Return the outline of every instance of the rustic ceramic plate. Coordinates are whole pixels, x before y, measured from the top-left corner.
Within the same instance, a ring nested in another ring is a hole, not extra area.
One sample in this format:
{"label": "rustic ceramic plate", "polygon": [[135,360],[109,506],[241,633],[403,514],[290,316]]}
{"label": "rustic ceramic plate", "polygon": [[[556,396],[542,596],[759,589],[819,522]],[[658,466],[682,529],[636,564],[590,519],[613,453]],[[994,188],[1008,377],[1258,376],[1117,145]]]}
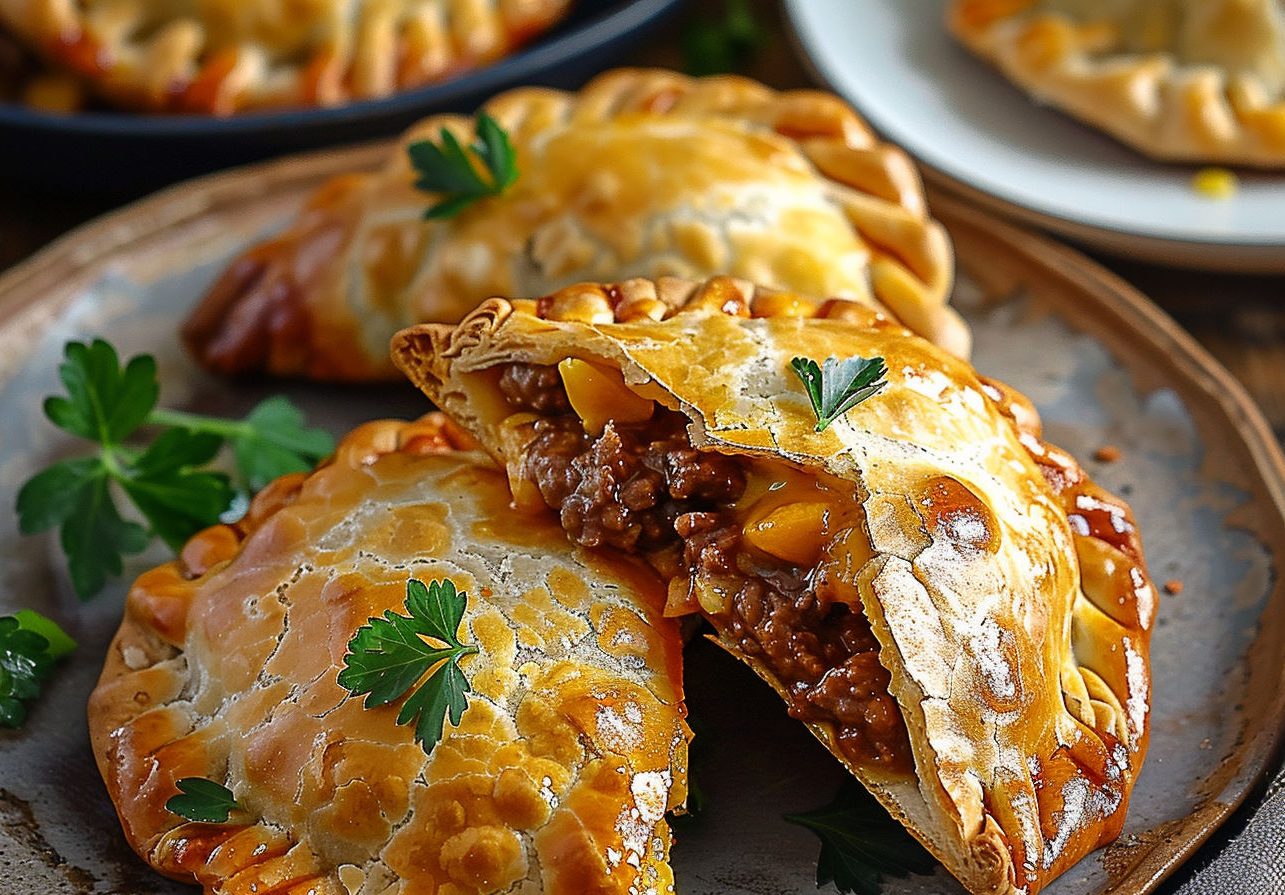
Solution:
{"label": "rustic ceramic plate", "polygon": [[1158,164],[1059,111],[1038,104],[956,43],[945,28],[945,0],[788,0],[786,5],[798,39],[820,78],[850,99],[884,135],[917,156],[932,179],[998,211],[1112,253],[1160,263],[1241,271],[1285,272],[1285,176],[1277,172],[1243,173],[1239,192],[1231,199],[1215,202],[1196,193],[1191,182],[1197,166]]}
{"label": "rustic ceramic plate", "polygon": [[[1181,596],[1164,596],[1155,638],[1153,742],[1120,843],[1087,859],[1052,886],[1058,895],[1148,892],[1225,818],[1264,770],[1283,717],[1282,647],[1285,642],[1285,586],[1278,572],[1285,555],[1285,473],[1276,444],[1238,386],[1151,304],[1077,255],[952,204],[937,207],[952,229],[963,267],[957,299],[976,329],[978,366],[1026,391],[1043,410],[1052,439],[1086,460],[1108,443],[1123,452],[1117,463],[1088,465],[1103,485],[1128,495],[1143,526],[1154,575],[1185,582]],[[69,445],[40,415],[41,398],[56,389],[56,366],[65,340],[105,335],[127,354],[148,351],[159,358],[164,403],[224,412],[242,410],[261,397],[262,389],[232,389],[203,375],[187,359],[173,337],[178,320],[235,251],[286,222],[312,188],[329,174],[375,165],[385,150],[371,147],[269,164],[176,188],[73,234],[0,280],[0,505],[11,506],[19,484]],[[0,879],[14,892],[156,894],[189,891],[155,876],[127,850],[90,756],[83,710],[122,603],[123,585],[82,607],[70,594],[54,538],[21,539],[9,512],[0,515],[0,610],[32,605],[62,620],[83,647],[57,675],[23,732],[0,736]],[[682,895],[812,891],[818,846],[808,833],[783,822],[780,815],[827,803],[842,776],[836,764],[747,671],[706,646],[695,645],[687,674],[692,715],[706,734],[693,768],[709,798],[706,813],[680,834],[674,856]],[[292,387],[285,390],[335,432],[376,414],[417,415],[426,405],[409,387],[359,391]],[[960,892],[942,871],[888,884],[888,893]],[[159,551],[132,564],[131,573],[162,557]]]}

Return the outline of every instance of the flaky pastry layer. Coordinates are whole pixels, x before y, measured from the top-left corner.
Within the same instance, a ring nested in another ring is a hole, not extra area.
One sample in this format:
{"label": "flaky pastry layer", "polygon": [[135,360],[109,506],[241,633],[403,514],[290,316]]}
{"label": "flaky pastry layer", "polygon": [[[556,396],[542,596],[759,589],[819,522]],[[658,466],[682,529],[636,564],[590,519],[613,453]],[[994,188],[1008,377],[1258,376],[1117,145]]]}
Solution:
{"label": "flaky pastry layer", "polygon": [[185,342],[204,366],[223,375],[254,372],[335,380],[396,378],[387,354],[387,341],[398,329],[420,322],[456,322],[490,295],[537,295],[581,281],[647,276],[732,274],[786,289],[847,297],[878,309],[962,357],[969,351],[968,331],[947,304],[954,261],[945,231],[927,214],[918,173],[903,152],[879,141],[851,108],[835,96],[815,91],[778,92],[737,76],[695,79],[659,70],[619,70],[599,77],[577,94],[528,87],[497,96],[484,107],[507,130],[517,152],[518,182],[502,196],[478,202],[448,221],[424,221],[432,197],[418,190],[405,147],[418,140],[438,140],[443,127],[465,142],[472,139],[472,120],[456,115],[432,116],[408,131],[379,172],[341,177],[322,187],[286,232],[246,251],[214,285],[183,328]]}
{"label": "flaky pastry layer", "polygon": [[[504,476],[480,455],[457,452],[469,439],[435,415],[414,423],[378,422],[360,427],[342,441],[334,458],[314,474],[286,476],[259,493],[242,522],[210,528],[190,540],[177,560],[141,575],[129,593],[125,616],[88,709],[94,752],[130,844],[157,870],[221,895],[462,895],[466,893],[672,893],[665,812],[685,802],[687,729],[683,720],[679,632],[661,613],[665,593],[653,574],[637,565],[573,553],[555,524],[535,518],[514,526]],[[428,755],[395,720],[401,702],[369,710],[336,683],[348,642],[369,617],[402,609],[409,577],[451,580],[469,595],[460,638],[480,651],[460,661],[473,689],[462,717]],[[229,787],[245,811],[223,825],[189,823],[164,808],[179,779],[200,776]]]}

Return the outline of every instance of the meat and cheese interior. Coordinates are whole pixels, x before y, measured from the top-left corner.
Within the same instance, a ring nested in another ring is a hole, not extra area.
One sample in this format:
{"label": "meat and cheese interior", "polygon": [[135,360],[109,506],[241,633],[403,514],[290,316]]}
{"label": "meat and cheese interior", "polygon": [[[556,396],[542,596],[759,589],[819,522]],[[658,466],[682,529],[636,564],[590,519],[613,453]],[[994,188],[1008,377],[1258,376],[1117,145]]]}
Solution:
{"label": "meat and cheese interior", "polygon": [[558,512],[562,525],[576,544],[642,554],[670,580],[667,610],[672,616],[701,612],[736,650],[761,662],[783,687],[792,713],[801,719],[832,724],[845,755],[854,763],[905,775],[912,771],[905,729],[851,577],[873,556],[855,487],[833,477],[810,475],[780,463],[692,449],[685,417],[629,390],[616,370],[584,360],[566,359],[555,367],[519,363],[503,366],[497,385],[513,413],[500,424],[514,450],[506,452],[511,486],[527,506],[537,500]]}
{"label": "meat and cheese interior", "polygon": [[[1091,483],[1071,457],[1040,440],[1038,419],[1029,402],[865,307],[754,288],[741,281],[718,278],[706,282],[644,281],[575,287],[536,301],[490,301],[457,327],[423,326],[403,332],[394,343],[394,357],[433,401],[467,427],[507,468],[516,505],[536,515],[554,509],[569,537],[588,548],[642,555],[669,581],[667,612],[703,614],[721,642],[776,689],[790,708],[973,892],[1033,893],[1092,849],[1117,837],[1146,745],[1149,690],[1146,649],[1155,600],[1129,508]],[[822,433],[789,362],[798,357],[884,357],[887,387]]]}

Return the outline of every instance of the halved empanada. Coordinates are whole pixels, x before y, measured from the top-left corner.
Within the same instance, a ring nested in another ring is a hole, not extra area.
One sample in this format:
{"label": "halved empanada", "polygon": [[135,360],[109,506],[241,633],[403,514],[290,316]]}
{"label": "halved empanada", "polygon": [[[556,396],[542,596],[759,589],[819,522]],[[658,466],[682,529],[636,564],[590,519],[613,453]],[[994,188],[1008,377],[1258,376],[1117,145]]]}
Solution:
{"label": "halved empanada", "polygon": [[0,0],[0,23],[54,65],[82,76],[96,93],[119,106],[151,112],[192,112],[224,115],[246,110],[299,106],[334,105],[353,100],[384,97],[400,90],[444,79],[503,56],[561,19],[571,0],[204,0],[173,3],[160,0]]}
{"label": "halved empanada", "polygon": [[518,181],[500,197],[478,202],[447,222],[422,219],[434,198],[417,190],[405,145],[421,139],[438,140],[441,127],[471,140],[471,120],[456,115],[428,118],[402,138],[382,171],[337,179],[319,191],[297,221],[282,235],[252,248],[228,268],[184,326],[184,339],[203,365],[225,375],[254,371],[337,380],[396,378],[386,347],[394,331],[419,322],[456,322],[483,300],[495,294],[539,295],[582,280],[642,276],[733,274],[783,288],[849,297],[884,312],[959,355],[968,353],[968,331],[946,304],[953,259],[945,232],[927,215],[918,174],[903,152],[878,141],[851,108],[833,95],[812,91],[776,92],[746,79],[725,77],[697,80],[664,71],[622,70],[600,77],[577,94],[527,88],[500,95],[485,107],[508,132],[517,152]]}
{"label": "halved empanada", "polygon": [[[975,893],[1032,893],[1095,847],[1117,836],[1146,746],[1149,709],[1148,641],[1155,601],[1128,506],[1095,486],[1071,457],[1040,440],[1038,419],[1027,401],[858,303],[773,292],[722,277],[702,284],[673,280],[578,286],[535,301],[490,300],[457,326],[416,326],[393,343],[396,360],[439,407],[465,425],[506,466],[519,508],[555,507],[573,540],[616,554],[642,554],[669,579],[670,614],[700,612],[714,625],[719,641],[776,688],[799,718]],[[793,359],[884,358],[887,386],[821,432]]]}
{"label": "halved empanada", "polygon": [[[451,453],[465,438],[434,416],[415,423],[368,423],[344,439],[334,459],[314,474],[284,477],[259,494],[243,522],[209,529],[190,540],[178,560],[144,574],[135,584],[88,713],[95,754],[130,843],[156,869],[223,895],[423,895],[427,893],[672,893],[665,812],[685,802],[687,727],[682,719],[681,640],[674,623],[662,617],[664,586],[641,564],[572,550],[554,520],[532,518],[514,526],[504,476],[480,454]],[[401,702],[370,710],[336,682],[349,641],[370,616],[399,612],[410,580],[449,579],[469,597],[458,637],[481,651],[459,662],[473,689],[458,727],[450,727],[429,755],[395,719]],[[187,822],[164,807],[180,778],[203,777],[229,787],[245,810],[223,826]]]}
{"label": "halved empanada", "polygon": [[1279,0],[953,0],[948,19],[954,34],[971,50],[992,63],[1030,94],[1102,129],[1148,155],[1161,160],[1208,161],[1268,167],[1285,167],[1285,5]]}

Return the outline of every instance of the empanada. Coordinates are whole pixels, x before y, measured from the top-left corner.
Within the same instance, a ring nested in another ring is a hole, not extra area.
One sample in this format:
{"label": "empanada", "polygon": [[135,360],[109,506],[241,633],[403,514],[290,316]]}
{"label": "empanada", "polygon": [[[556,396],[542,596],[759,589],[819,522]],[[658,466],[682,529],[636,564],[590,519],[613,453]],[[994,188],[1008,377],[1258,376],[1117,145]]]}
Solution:
{"label": "empanada", "polygon": [[327,105],[387,96],[400,90],[448,78],[505,55],[563,17],[571,0],[211,0],[172,2],[157,0],[0,0],[0,23],[55,66],[81,75],[98,94],[116,105],[143,111],[224,114],[269,108]]}
{"label": "empanada", "polygon": [[953,0],[948,17],[951,29],[965,45],[1035,97],[1094,125],[1146,154],[1161,160],[1218,162],[1271,168],[1285,166],[1285,4],[1279,0]]}
{"label": "empanada", "polygon": [[946,303],[952,275],[952,255],[945,232],[927,214],[916,168],[901,151],[879,142],[851,108],[833,95],[814,91],[777,92],[740,77],[693,79],[665,71],[623,70],[604,75],[576,94],[524,88],[496,97],[485,108],[507,131],[517,152],[518,180],[503,196],[478,202],[449,221],[424,221],[433,197],[417,190],[406,146],[450,128],[463,142],[472,139],[472,121],[456,115],[427,118],[402,139],[381,171],[336,179],[319,191],[286,233],[252,248],[232,264],[188,320],[183,337],[203,366],[225,375],[255,371],[332,380],[397,378],[387,356],[388,339],[400,328],[420,322],[456,322],[484,299],[496,294],[541,295],[578,281],[644,276],[733,274],[782,288],[848,297],[883,311],[959,355],[968,351],[968,331]]}
{"label": "empanada", "polygon": [[[1092,849],[1117,837],[1147,744],[1150,693],[1148,643],[1156,600],[1129,508],[1094,485],[1070,456],[1040,440],[1039,420],[1028,401],[860,304],[758,289],[727,277],[701,283],[673,280],[577,286],[537,300],[489,300],[457,327],[424,325],[400,333],[393,346],[397,362],[442,410],[463,424],[506,466],[517,505],[540,513],[553,506],[573,540],[611,553],[644,555],[669,581],[669,613],[703,613],[722,644],[767,680],[825,744],[975,893],[1033,893]],[[821,432],[793,359],[884,358],[887,385]]]}
{"label": "empanada", "polygon": [[[683,720],[680,634],[663,613],[664,585],[642,563],[572,550],[554,519],[513,521],[504,476],[481,454],[451,452],[464,438],[437,416],[414,423],[377,422],[359,428],[342,442],[334,459],[314,474],[287,476],[259,494],[243,522],[208,529],[189,541],[178,560],[146,573],[135,583],[88,713],[95,754],[131,845],[156,869],[223,895],[438,895],[494,892],[664,894],[672,891],[665,812],[685,802],[687,728]],[[349,641],[370,616],[399,612],[410,579],[449,579],[469,596],[458,637],[481,652],[459,661],[472,689],[458,727],[449,726],[429,755],[396,720],[398,705],[369,709],[336,682]],[[245,812],[223,825],[186,822],[165,808],[180,778],[205,777],[230,788]]]}

